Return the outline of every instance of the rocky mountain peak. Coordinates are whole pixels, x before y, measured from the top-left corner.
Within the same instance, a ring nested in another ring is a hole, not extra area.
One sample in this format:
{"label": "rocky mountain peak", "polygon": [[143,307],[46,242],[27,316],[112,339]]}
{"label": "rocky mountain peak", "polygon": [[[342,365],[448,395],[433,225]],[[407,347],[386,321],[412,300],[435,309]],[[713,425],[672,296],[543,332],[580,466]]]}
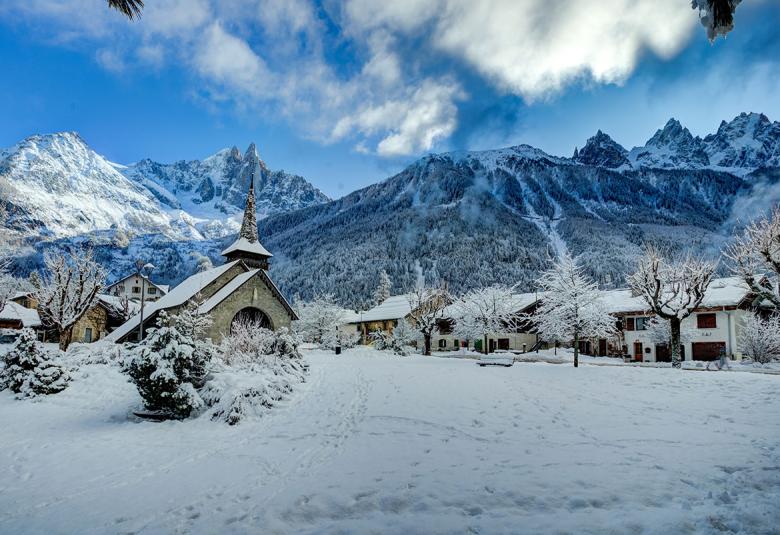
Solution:
{"label": "rocky mountain peak", "polygon": [[628,163],[627,156],[628,151],[614,140],[608,135],[599,129],[596,134],[587,140],[586,144],[577,153],[572,159],[580,164],[611,168],[617,168]]}

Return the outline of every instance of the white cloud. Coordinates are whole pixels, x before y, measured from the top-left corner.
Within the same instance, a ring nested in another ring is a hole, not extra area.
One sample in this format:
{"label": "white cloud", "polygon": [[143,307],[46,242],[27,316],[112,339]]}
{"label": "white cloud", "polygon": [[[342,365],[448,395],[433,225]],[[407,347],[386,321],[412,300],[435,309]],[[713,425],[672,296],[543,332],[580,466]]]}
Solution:
{"label": "white cloud", "polygon": [[194,59],[194,64],[199,74],[214,82],[250,95],[262,96],[269,81],[270,75],[263,60],[258,56],[244,40],[225,31],[219,23],[214,23],[205,30],[200,43],[197,47]]}
{"label": "white cloud", "polygon": [[231,103],[241,110],[258,110],[286,118],[303,135],[324,141],[350,140],[358,150],[391,156],[429,151],[444,143],[457,127],[458,101],[466,98],[457,75],[465,66],[502,90],[533,100],[547,97],[582,79],[603,83],[619,83],[631,74],[645,50],[666,58],[677,52],[697,25],[697,15],[684,0],[452,0],[347,0],[316,5],[310,0],[158,0],[146,3],[142,20],[131,23],[96,0],[2,0],[0,18],[48,21],[55,39],[80,42],[107,70],[131,72],[133,65],[184,68],[192,74],[195,93],[223,107]]}
{"label": "white cloud", "polygon": [[596,3],[576,0],[410,0],[389,3],[377,0],[348,0],[347,9],[355,33],[380,27],[413,36],[431,26],[430,45],[466,62],[502,89],[532,100],[549,96],[582,76],[601,83],[620,83],[634,70],[643,51],[649,50],[662,57],[669,57],[681,49],[697,24],[697,14],[681,0],[600,0]]}

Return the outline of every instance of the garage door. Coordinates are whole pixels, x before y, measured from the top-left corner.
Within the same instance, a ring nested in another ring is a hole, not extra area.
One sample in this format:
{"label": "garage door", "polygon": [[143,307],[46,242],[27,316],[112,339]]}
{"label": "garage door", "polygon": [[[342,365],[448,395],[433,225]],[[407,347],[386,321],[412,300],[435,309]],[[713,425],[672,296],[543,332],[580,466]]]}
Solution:
{"label": "garage door", "polygon": [[697,360],[708,361],[717,360],[719,357],[721,349],[725,349],[726,346],[725,342],[701,342],[692,344],[692,356],[693,360]]}

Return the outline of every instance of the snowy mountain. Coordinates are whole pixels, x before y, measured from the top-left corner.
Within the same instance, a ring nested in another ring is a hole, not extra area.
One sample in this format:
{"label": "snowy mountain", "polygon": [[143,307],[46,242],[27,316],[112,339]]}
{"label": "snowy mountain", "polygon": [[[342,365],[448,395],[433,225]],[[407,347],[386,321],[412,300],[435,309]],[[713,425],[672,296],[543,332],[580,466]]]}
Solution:
{"label": "snowy mountain", "polygon": [[271,272],[282,287],[305,298],[324,291],[355,307],[364,304],[383,269],[390,275],[396,292],[412,286],[421,274],[428,281],[445,280],[455,292],[499,282],[532,292],[534,279],[556,253],[567,249],[580,257],[589,273],[604,285],[622,284],[645,240],[711,255],[724,238],[721,233],[735,199],[750,192],[750,183],[735,175],[711,170],[638,169],[612,170],[551,156],[531,147],[521,146],[501,150],[451,153],[425,157],[395,176],[333,202],[269,218],[260,223],[264,244],[276,255]]}
{"label": "snowy mountain", "polygon": [[10,205],[9,216],[4,226],[26,237],[56,237],[73,236],[104,229],[111,229],[144,233],[160,233],[172,239],[200,238],[199,233],[183,220],[165,210],[147,190],[119,173],[111,163],[90,149],[77,133],[60,133],[51,135],[29,137],[0,155],[0,197]]}
{"label": "snowy mountain", "polygon": [[756,169],[780,166],[780,122],[771,122],[764,114],[742,113],[730,122],[722,121],[716,133],[710,134],[702,138],[694,135],[677,120],[672,118],[648,140],[644,146],[635,147],[627,153],[627,160],[622,157],[626,155],[626,150],[600,131],[588,141],[585,147],[574,155],[572,160],[578,163],[614,169],[625,163],[634,169],[649,168],[682,169],[710,169],[724,171],[743,176]]}
{"label": "snowy mountain", "polygon": [[329,201],[326,196],[302,177],[279,171],[271,171],[261,159],[253,142],[243,156],[237,148],[225,149],[203,160],[181,161],[170,164],[163,164],[147,159],[120,169],[124,175],[142,185],[156,196],[160,202],[172,208],[183,209],[194,217],[215,219],[240,213],[243,209],[250,176],[254,173],[258,213],[260,217],[303,208]]}
{"label": "snowy mountain", "polygon": [[567,249],[580,257],[587,271],[605,287],[623,284],[645,242],[716,256],[736,220],[745,221],[780,199],[779,125],[758,114],[742,114],[702,140],[672,119],[642,146],[628,151],[600,130],[572,158],[558,157],[526,145],[478,152],[462,151],[426,156],[386,180],[332,201],[300,177],[267,169],[253,145],[243,154],[234,146],[204,160],[160,164],[147,159],[129,166],[114,165],[90,150],[76,134],[37,135],[0,154],[0,197],[12,199],[11,216],[5,226],[23,231],[34,251],[18,258],[14,268],[22,274],[40,265],[40,252],[46,248],[88,244],[115,279],[131,270],[137,257],[157,265],[155,278],[164,284],[177,284],[203,264],[222,262],[219,253],[233,238],[251,171],[255,172],[261,235],[263,243],[274,255],[272,274],[286,295],[307,298],[323,292],[333,293],[345,306],[366,306],[384,268],[391,277],[394,292],[410,288],[420,278],[447,281],[454,292],[498,282],[515,285],[521,290],[533,290],[534,279],[556,253]]}
{"label": "snowy mountain", "polygon": [[230,234],[239,227],[234,217],[242,211],[250,175],[254,170],[258,212],[260,217],[322,203],[329,199],[301,177],[280,171],[270,171],[260,158],[253,143],[243,157],[237,148],[223,150],[202,161],[184,161],[163,165],[147,159],[128,167],[112,163],[92,150],[78,134],[67,132],[47,135],[35,135],[0,153],[0,197],[11,205],[8,219],[1,224],[26,239],[60,239],[109,230],[134,235],[158,234],[172,240],[196,240]]}
{"label": "snowy mountain", "polygon": [[645,146],[633,148],[627,156],[633,168],[674,168],[701,169],[709,166],[709,159],[705,149],[705,145],[699,137],[694,137],[687,128],[683,127],[678,120],[672,118],[666,124],[663,129],[659,129],[648,141]]}

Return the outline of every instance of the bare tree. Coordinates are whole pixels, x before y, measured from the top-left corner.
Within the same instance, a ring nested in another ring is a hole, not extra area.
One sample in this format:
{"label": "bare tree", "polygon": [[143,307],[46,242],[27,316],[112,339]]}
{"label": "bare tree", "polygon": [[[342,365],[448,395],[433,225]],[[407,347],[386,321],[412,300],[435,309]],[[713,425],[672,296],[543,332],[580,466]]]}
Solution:
{"label": "bare tree", "polygon": [[[769,216],[761,217],[745,228],[742,234],[736,237],[734,241],[726,250],[724,254],[729,261],[733,273],[743,279],[756,297],[756,304],[768,301],[780,312],[780,289],[777,285],[780,280],[780,206],[776,206]],[[768,272],[775,276],[771,278],[765,277]]]}
{"label": "bare tree", "polygon": [[455,332],[466,338],[481,339],[483,344],[483,352],[488,354],[488,335],[515,330],[518,321],[517,310],[512,295],[512,288],[500,285],[495,285],[486,288],[471,290],[459,299],[452,307],[455,323]]}
{"label": "bare tree", "polygon": [[537,281],[539,288],[544,292],[539,305],[531,318],[543,336],[553,340],[573,341],[574,357],[574,366],[579,367],[579,343],[582,338],[607,338],[616,335],[616,319],[611,316],[601,300],[601,295],[596,284],[583,273],[582,269],[569,254],[565,253],[559,258],[551,269],[543,273]]}
{"label": "bare tree", "polygon": [[106,276],[105,269],[94,260],[91,251],[64,254],[46,253],[44,257],[45,271],[42,276],[33,278],[34,289],[33,294],[38,303],[39,311],[44,324],[57,330],[59,337],[59,348],[66,351],[72,340],[73,326],[83,317],[96,301],[97,295],[103,287]]}
{"label": "bare tree", "polygon": [[643,257],[639,260],[637,272],[629,278],[629,282],[633,291],[642,296],[651,311],[659,317],[670,322],[672,367],[680,368],[681,322],[692,314],[694,310],[700,306],[705,296],[706,291],[710,284],[716,267],[714,263],[688,256],[672,261],[665,259],[656,249],[648,248]]}
{"label": "bare tree", "polygon": [[424,343],[424,355],[430,355],[432,335],[438,328],[439,323],[445,319],[445,309],[453,301],[445,284],[434,287],[428,287],[420,286],[408,295],[411,311],[408,317],[410,323],[422,336]]}

